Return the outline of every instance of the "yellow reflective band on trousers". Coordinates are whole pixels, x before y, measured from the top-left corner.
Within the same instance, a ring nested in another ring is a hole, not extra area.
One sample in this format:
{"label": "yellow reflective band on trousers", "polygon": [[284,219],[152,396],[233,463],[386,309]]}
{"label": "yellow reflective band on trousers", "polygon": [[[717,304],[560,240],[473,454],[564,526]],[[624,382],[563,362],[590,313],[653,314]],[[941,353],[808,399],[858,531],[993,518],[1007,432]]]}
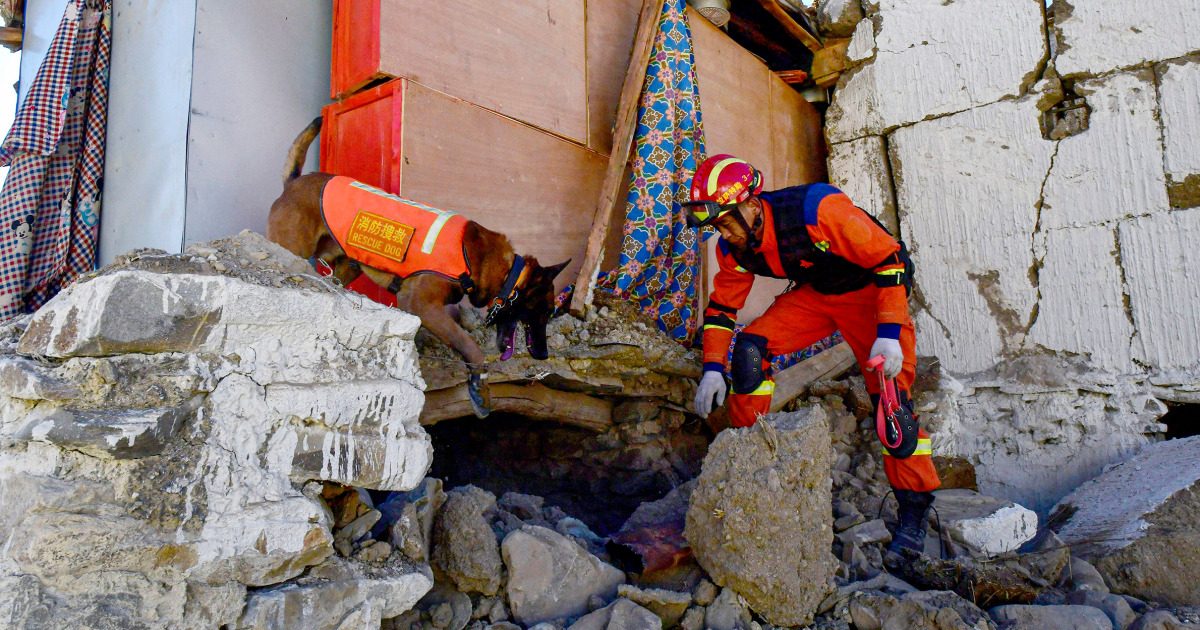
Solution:
{"label": "yellow reflective band on trousers", "polygon": [[[917,448],[912,454],[912,456],[923,455],[932,455],[931,444],[931,440],[928,438],[919,438],[917,444]],[[882,447],[883,453],[884,455],[891,456],[890,452],[886,447]]]}
{"label": "yellow reflective band on trousers", "polygon": [[718,329],[728,331],[732,333],[733,329],[728,327],[715,324],[706,324],[702,329],[706,331],[710,329]]}
{"label": "yellow reflective band on trousers", "polygon": [[746,395],[757,396],[761,395],[770,396],[774,394],[775,384],[773,380],[764,380],[756,389],[748,394]]}

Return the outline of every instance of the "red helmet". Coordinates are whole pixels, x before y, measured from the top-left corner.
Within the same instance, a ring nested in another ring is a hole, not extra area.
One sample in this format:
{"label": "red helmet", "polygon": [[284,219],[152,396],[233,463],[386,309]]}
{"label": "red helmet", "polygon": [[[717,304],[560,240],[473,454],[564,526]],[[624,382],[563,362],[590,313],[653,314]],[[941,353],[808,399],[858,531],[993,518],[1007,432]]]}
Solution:
{"label": "red helmet", "polygon": [[689,211],[688,222],[695,227],[707,225],[720,216],[730,211],[753,195],[759,194],[762,190],[763,186],[761,173],[746,161],[727,154],[720,154],[709,157],[701,164],[693,177],[690,192],[691,203],[684,204]]}

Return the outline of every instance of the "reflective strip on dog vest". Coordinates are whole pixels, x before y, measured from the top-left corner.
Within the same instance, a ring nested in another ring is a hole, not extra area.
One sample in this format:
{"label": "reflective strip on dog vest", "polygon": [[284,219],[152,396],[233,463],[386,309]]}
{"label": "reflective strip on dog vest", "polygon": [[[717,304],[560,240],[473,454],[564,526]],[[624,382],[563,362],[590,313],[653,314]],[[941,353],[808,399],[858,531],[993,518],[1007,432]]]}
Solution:
{"label": "reflective strip on dog vest", "polygon": [[412,201],[342,176],[335,176],[327,182],[322,192],[321,211],[330,233],[351,259],[402,278],[419,273],[433,273],[456,280],[470,273],[463,249],[463,240],[467,219],[455,213]]}

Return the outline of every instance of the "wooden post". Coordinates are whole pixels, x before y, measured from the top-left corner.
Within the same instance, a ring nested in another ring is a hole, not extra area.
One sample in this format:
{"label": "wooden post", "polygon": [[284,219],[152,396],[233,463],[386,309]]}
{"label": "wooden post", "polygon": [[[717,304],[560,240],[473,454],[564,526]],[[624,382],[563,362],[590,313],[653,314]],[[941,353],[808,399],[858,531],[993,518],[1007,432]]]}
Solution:
{"label": "wooden post", "polygon": [[798,23],[782,8],[777,0],[758,0],[761,5],[772,15],[789,34],[814,53],[820,50],[823,46],[819,39]]}
{"label": "wooden post", "polygon": [[[517,413],[534,419],[553,420],[595,431],[603,431],[612,426],[612,402],[583,394],[554,390],[537,383],[522,385],[514,383],[500,383],[490,385],[493,410]],[[431,425],[444,420],[463,417],[473,416],[466,385],[426,392],[425,403],[419,420],[422,425]]]}
{"label": "wooden post", "polygon": [[638,106],[654,40],[657,35],[663,0],[643,0],[638,29],[622,91],[615,125],[613,147],[595,211],[593,223],[584,258],[570,304],[571,314],[582,316],[586,307],[591,301],[613,210],[623,190],[623,176],[636,130]]}

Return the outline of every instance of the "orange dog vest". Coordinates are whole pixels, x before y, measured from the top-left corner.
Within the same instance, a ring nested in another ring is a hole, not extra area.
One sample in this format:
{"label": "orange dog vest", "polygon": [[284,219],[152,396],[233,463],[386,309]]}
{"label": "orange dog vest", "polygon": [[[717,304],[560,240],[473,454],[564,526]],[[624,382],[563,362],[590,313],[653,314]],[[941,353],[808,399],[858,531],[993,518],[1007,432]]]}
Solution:
{"label": "orange dog vest", "polygon": [[328,230],[351,259],[402,278],[421,273],[433,273],[459,281],[468,276],[470,271],[463,245],[463,238],[467,219],[455,213],[430,207],[383,191],[344,176],[335,176],[325,184],[321,199],[321,211]]}

